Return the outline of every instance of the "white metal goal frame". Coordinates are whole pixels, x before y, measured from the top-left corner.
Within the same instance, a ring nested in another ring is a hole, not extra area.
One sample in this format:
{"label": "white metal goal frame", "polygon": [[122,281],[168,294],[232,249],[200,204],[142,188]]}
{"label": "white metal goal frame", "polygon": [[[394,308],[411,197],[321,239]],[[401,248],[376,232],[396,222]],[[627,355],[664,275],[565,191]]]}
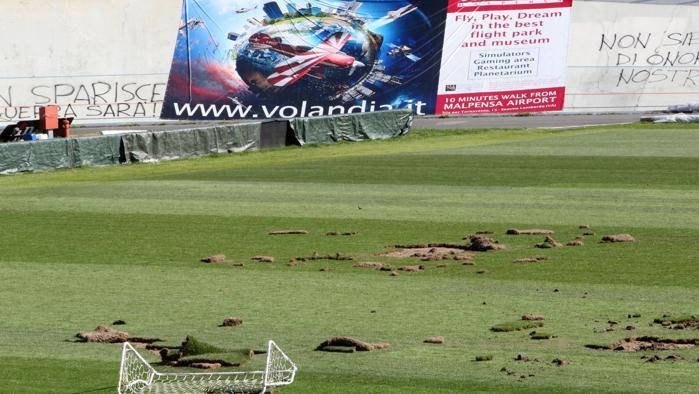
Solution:
{"label": "white metal goal frame", "polygon": [[269,388],[288,385],[293,383],[298,368],[292,360],[274,343],[271,339],[268,343],[265,371],[185,373],[164,373],[156,371],[136,350],[128,341],[123,344],[119,377],[118,394],[150,393],[195,393],[218,394],[263,393]]}

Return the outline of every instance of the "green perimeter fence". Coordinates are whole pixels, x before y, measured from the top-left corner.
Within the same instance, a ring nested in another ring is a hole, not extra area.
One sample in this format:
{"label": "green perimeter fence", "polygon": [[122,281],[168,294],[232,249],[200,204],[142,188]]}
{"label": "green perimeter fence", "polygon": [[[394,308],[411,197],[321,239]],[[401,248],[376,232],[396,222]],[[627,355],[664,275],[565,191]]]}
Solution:
{"label": "green perimeter fence", "polygon": [[235,124],[178,130],[140,133],[108,136],[47,140],[0,144],[0,174],[92,166],[102,166],[122,163],[153,162],[213,154],[234,153],[287,145],[324,144],[342,141],[357,141],[394,138],[409,133],[413,119],[413,113],[408,110],[401,110],[327,117],[297,119],[281,122],[262,122]]}

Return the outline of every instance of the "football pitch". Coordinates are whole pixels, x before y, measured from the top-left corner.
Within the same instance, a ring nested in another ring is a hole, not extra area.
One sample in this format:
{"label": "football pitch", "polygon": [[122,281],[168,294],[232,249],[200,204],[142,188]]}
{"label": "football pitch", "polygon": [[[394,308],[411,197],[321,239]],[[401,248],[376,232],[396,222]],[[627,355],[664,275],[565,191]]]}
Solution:
{"label": "football pitch", "polygon": [[[157,338],[168,344],[179,344],[188,334],[218,347],[259,349],[272,338],[300,367],[294,384],[279,390],[284,393],[633,392],[696,392],[699,388],[699,325],[674,330],[676,319],[699,320],[699,133],[696,126],[634,125],[566,130],[523,130],[419,131],[399,140],[293,148],[154,164],[94,168],[0,177],[0,392],[115,393],[121,345],[75,342],[75,334],[120,319],[128,324],[115,327],[134,336]],[[479,231],[498,241],[506,249],[474,253],[472,266],[453,259],[439,261],[382,256],[394,246],[436,243],[466,244],[464,237]],[[368,352],[334,353],[313,350],[323,341],[334,336],[349,336],[370,342],[388,342],[390,348]],[[580,236],[585,245],[537,249],[544,235],[505,235],[510,228],[551,230],[563,245]],[[510,332],[493,332],[493,325],[520,321],[524,314],[544,315],[543,327]],[[655,338],[655,348],[643,351],[613,350],[628,338]],[[354,267],[365,261],[394,267],[424,265],[420,272],[388,271]],[[632,234],[635,243],[599,243],[606,234]],[[354,260],[308,259],[290,267],[291,258],[340,255]],[[218,327],[229,315],[244,319],[240,327]],[[204,264],[200,258],[225,253],[226,263]],[[305,235],[269,235],[270,230],[307,230]],[[251,256],[274,256],[275,263],[254,262]],[[423,343],[430,336],[444,336],[444,344]],[[514,259],[545,257],[529,264],[515,264]],[[686,344],[665,350],[660,344],[674,341]],[[140,349],[157,367],[158,355]],[[532,340],[533,330],[550,339]],[[330,237],[329,232],[357,234]]]}

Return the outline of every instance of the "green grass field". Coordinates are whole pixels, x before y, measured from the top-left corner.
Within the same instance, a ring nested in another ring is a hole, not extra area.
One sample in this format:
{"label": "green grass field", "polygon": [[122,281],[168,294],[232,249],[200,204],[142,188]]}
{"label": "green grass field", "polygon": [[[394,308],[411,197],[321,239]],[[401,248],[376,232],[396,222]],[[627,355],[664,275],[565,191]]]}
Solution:
{"label": "green grass field", "polygon": [[[137,336],[157,337],[176,344],[189,334],[222,348],[259,348],[273,338],[299,366],[297,381],[282,393],[307,393],[618,392],[699,392],[699,348],[631,353],[587,349],[585,344],[610,344],[630,336],[652,335],[667,338],[699,338],[699,330],[671,330],[650,323],[662,314],[699,314],[699,129],[695,127],[638,125],[561,131],[530,130],[420,131],[400,140],[288,149],[156,164],[94,168],[0,177],[0,392],[115,393],[121,346],[72,342],[75,334],[121,318],[129,324],[117,327]],[[486,229],[508,249],[476,254],[474,267],[451,261],[447,268],[436,268],[441,262],[402,261],[377,255],[396,243],[463,242],[462,237]],[[426,271],[392,277],[386,272],[355,268],[347,261],[311,261],[289,268],[288,259],[317,252],[322,255],[340,253],[395,266],[425,264]],[[556,239],[565,243],[582,234],[581,224],[588,224],[597,235],[585,237],[585,246],[541,250],[533,247],[545,237],[504,235],[508,227],[554,229]],[[393,345],[387,350],[348,354],[313,351],[326,338],[341,335]],[[545,315],[543,331],[555,337],[547,340],[531,340],[528,331],[492,332],[492,325],[518,321],[525,312]],[[630,244],[600,244],[602,234],[631,233],[638,241]],[[641,355],[680,355],[686,360],[645,363]],[[215,266],[199,263],[200,257],[224,253],[229,261]],[[309,235],[268,236],[269,230],[306,229]],[[513,259],[545,255],[546,262],[528,265],[512,264]],[[217,327],[228,315],[244,318],[243,327]],[[250,262],[254,255],[275,256],[275,264]],[[424,337],[444,335],[444,345],[423,344]],[[355,237],[327,237],[328,231],[357,231]],[[608,320],[620,321],[618,330],[606,331]],[[526,354],[533,362],[514,361],[516,354]],[[570,365],[553,366],[554,358],[570,361]],[[475,362],[477,356],[493,356],[493,361]]]}

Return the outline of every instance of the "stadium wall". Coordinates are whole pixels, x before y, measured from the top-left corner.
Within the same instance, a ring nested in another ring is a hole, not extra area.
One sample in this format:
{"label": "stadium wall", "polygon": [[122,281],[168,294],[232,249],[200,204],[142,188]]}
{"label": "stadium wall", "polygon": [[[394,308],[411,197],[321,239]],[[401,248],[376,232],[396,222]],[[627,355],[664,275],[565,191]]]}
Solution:
{"label": "stadium wall", "polygon": [[[38,106],[53,102],[62,106],[62,115],[75,116],[82,123],[92,122],[153,120],[159,116],[164,95],[181,11],[181,0],[26,0],[3,4],[4,23],[0,25],[0,36],[6,38],[0,61],[0,124],[37,117]],[[596,2],[574,1],[569,55],[566,112],[622,112],[664,109],[669,105],[699,100],[699,7],[695,6]]]}

